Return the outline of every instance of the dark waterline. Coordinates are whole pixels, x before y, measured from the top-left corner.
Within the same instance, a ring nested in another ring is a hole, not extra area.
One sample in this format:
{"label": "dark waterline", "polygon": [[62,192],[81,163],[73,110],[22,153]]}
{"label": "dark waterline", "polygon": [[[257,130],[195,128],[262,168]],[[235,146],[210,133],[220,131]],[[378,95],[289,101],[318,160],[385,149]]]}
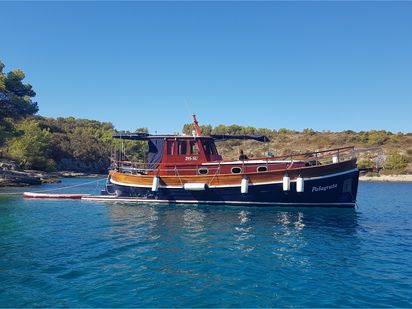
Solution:
{"label": "dark waterline", "polygon": [[[0,196],[0,307],[285,307],[412,307],[412,183],[361,183],[359,188],[358,207],[354,209],[262,208],[254,207],[171,205],[136,205],[84,202],[73,200],[26,200],[18,196]],[[100,187],[90,184],[83,188],[74,188],[64,191],[97,193]],[[40,189],[71,185],[91,180],[69,179],[60,184],[44,186]]]}

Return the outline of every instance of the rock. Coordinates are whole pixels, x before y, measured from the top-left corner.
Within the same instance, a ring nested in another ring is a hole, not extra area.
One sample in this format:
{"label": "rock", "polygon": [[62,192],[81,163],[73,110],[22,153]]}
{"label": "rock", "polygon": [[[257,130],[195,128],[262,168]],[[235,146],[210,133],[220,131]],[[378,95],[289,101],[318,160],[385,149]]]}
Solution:
{"label": "rock", "polygon": [[21,170],[16,162],[10,160],[2,159],[0,161],[0,170],[5,170],[10,171]]}
{"label": "rock", "polygon": [[62,177],[57,173],[51,173],[42,171],[32,170],[25,170],[24,172],[31,176],[40,178],[42,183],[59,183],[62,181],[58,178]]}
{"label": "rock", "polygon": [[60,172],[57,172],[60,177],[69,178],[92,178],[105,176],[108,174],[93,174],[80,172],[68,171],[64,171]]}
{"label": "rock", "polygon": [[61,182],[59,178],[55,176],[48,173],[36,171],[20,171],[14,170],[0,169],[0,186],[4,187],[5,186],[10,186],[17,187],[35,185],[39,185],[43,183],[57,183]]}
{"label": "rock", "polygon": [[17,171],[0,170],[0,186],[17,186],[15,187],[21,186],[38,185],[42,183],[42,181],[40,177],[29,175],[28,173]]}
{"label": "rock", "polygon": [[102,172],[106,173],[107,169],[105,162],[97,162],[94,164],[87,164],[73,160],[74,161],[67,160],[66,162],[67,166],[76,167],[73,171],[49,172],[34,170],[21,170],[16,162],[10,160],[2,159],[0,161],[0,187],[10,186],[17,187],[35,185],[39,185],[45,183],[57,183],[61,182],[60,177],[99,177],[103,175],[94,173]]}

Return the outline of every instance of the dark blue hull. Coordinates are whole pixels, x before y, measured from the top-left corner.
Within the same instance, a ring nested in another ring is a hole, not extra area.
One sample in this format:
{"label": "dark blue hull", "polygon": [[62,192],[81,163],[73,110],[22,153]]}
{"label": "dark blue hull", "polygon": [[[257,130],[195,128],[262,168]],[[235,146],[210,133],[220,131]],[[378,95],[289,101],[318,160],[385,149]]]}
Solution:
{"label": "dark blue hull", "polygon": [[143,187],[128,186],[117,184],[112,184],[112,188],[118,198],[146,200],[163,202],[194,203],[219,203],[248,205],[259,206],[269,205],[302,206],[324,206],[351,207],[355,206],[358,184],[359,171],[355,170],[350,172],[335,175],[309,179],[305,179],[304,184],[304,192],[300,193],[296,192],[296,182],[290,182],[290,191],[283,191],[283,187],[281,182],[259,185],[250,185],[246,194],[242,194],[240,186],[228,187],[207,188],[203,191],[192,191],[181,188],[169,188],[161,187],[154,193],[151,188]]}

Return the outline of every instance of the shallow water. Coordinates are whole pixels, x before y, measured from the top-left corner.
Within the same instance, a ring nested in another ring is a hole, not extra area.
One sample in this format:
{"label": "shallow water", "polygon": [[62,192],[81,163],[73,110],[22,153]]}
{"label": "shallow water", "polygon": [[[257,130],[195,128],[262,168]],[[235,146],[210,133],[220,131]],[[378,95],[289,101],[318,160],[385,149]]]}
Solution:
{"label": "shallow water", "polygon": [[[360,183],[357,209],[296,208],[272,208],[217,206],[133,205],[110,203],[83,202],[76,200],[30,200],[15,196],[0,196],[0,307],[272,307],[412,307],[412,184],[400,183]],[[95,183],[63,191],[97,193],[99,188]],[[67,179],[62,184],[41,186],[41,190],[91,181],[86,179]],[[5,189],[0,192],[21,191],[23,189]]]}

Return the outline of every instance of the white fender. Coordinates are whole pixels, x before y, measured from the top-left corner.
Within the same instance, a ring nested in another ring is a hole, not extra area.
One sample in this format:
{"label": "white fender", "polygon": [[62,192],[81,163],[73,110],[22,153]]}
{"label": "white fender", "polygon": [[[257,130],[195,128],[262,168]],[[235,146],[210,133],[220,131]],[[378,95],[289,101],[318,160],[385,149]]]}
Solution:
{"label": "white fender", "polygon": [[157,176],[154,176],[152,184],[152,191],[154,192],[158,191],[160,180],[161,179]]}
{"label": "white fender", "polygon": [[185,190],[196,191],[201,191],[206,189],[206,184],[204,183],[186,183],[184,184],[184,188]]}
{"label": "white fender", "polygon": [[241,182],[241,193],[243,194],[247,194],[248,192],[248,180],[247,178],[243,178]]}
{"label": "white fender", "polygon": [[296,191],[299,193],[304,192],[304,180],[300,175],[296,180]]}
{"label": "white fender", "polygon": [[283,191],[290,191],[290,177],[286,174],[283,178]]}

